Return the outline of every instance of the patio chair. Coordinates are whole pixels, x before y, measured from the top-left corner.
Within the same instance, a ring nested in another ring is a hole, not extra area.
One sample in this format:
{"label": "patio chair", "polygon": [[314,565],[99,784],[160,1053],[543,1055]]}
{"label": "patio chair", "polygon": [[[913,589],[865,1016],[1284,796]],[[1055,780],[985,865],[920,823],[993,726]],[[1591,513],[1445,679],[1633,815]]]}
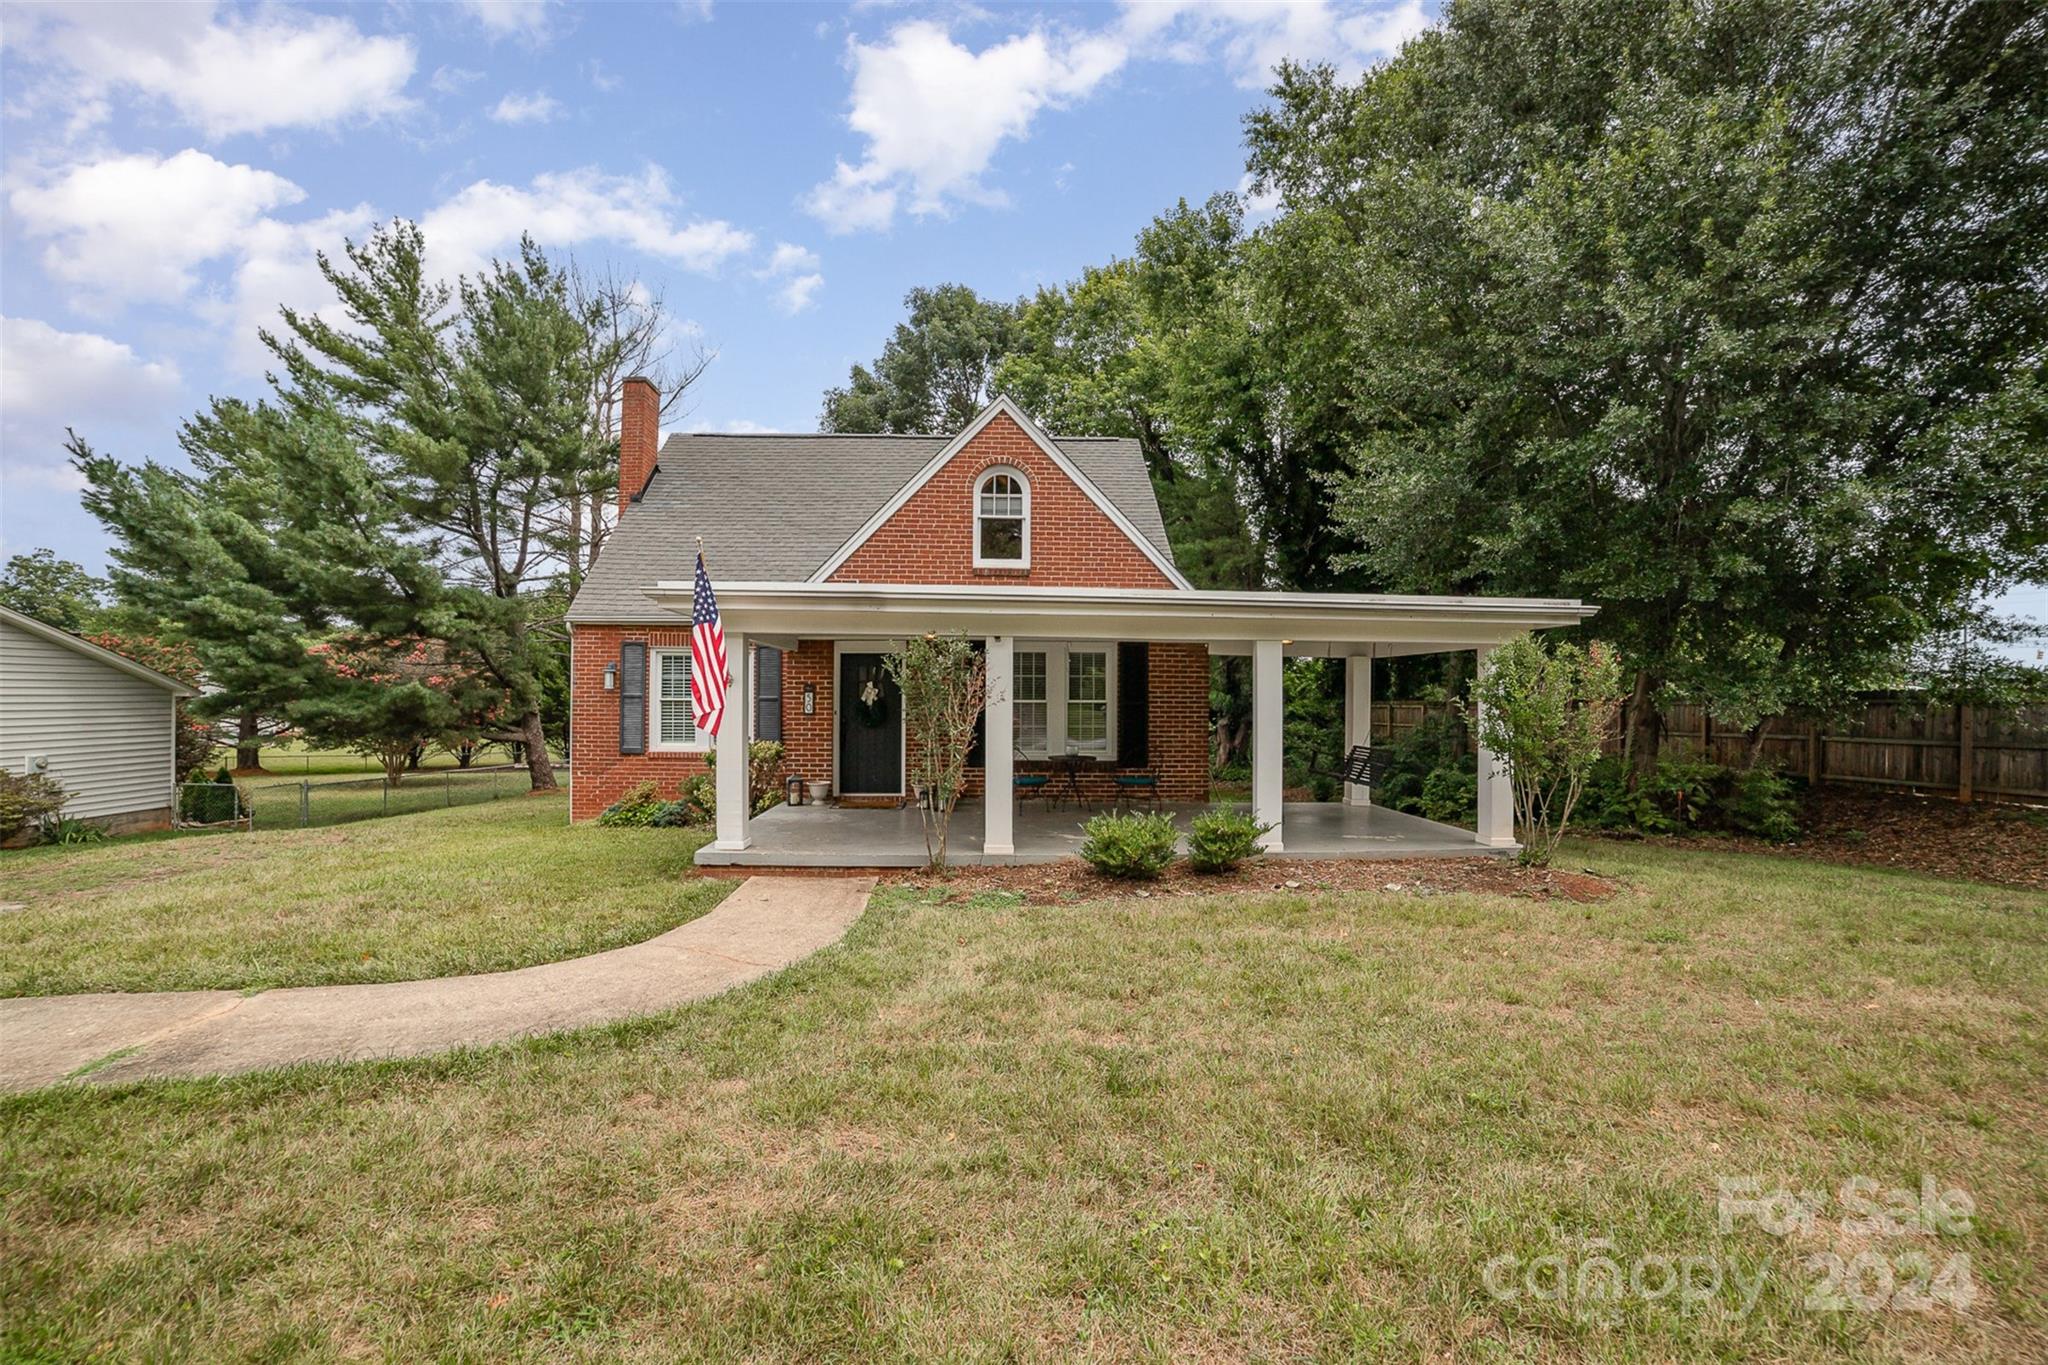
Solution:
{"label": "patio chair", "polygon": [[1120,812],[1140,803],[1154,812],[1162,808],[1159,773],[1155,767],[1139,770],[1117,771],[1112,777],[1116,792],[1116,809]]}
{"label": "patio chair", "polygon": [[[1053,795],[1050,773],[1017,771],[1012,775],[1013,791],[1016,803],[1020,807],[1027,801],[1035,798],[1048,807],[1053,805]],[[1019,764],[1027,760],[1020,750],[1014,757]]]}

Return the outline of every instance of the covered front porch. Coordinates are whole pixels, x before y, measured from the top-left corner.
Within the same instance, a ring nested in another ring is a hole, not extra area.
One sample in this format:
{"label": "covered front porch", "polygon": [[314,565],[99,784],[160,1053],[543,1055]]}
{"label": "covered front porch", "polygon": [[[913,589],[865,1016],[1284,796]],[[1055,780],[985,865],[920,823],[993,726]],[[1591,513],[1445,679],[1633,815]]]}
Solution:
{"label": "covered front porch", "polygon": [[[814,805],[791,807],[783,804],[751,818],[749,846],[737,850],[708,845],[697,854],[698,865],[718,867],[871,868],[920,867],[927,862],[919,812],[914,806],[880,809]],[[1511,850],[1477,844],[1470,831],[1381,807],[1338,803],[1284,803],[1281,834],[1287,856],[1303,858],[1399,858],[1500,854]],[[1092,809],[1033,804],[1013,814],[1011,851],[991,853],[987,847],[985,802],[964,799],[951,820],[947,860],[955,866],[1047,863],[1077,856]],[[1198,804],[1174,804],[1163,807],[1185,834],[1190,819],[1210,807]]]}
{"label": "covered front porch", "polygon": [[[1472,649],[1482,674],[1495,647],[1518,632],[1576,625],[1594,610],[1567,600],[1017,586],[826,583],[727,583],[717,588],[729,654],[744,659],[749,641],[789,649],[806,639],[896,641],[927,632],[958,634],[983,642],[987,662],[986,735],[1012,736],[1019,641],[1087,641],[1201,645],[1212,656],[1248,656],[1252,675],[1251,812],[1269,831],[1261,840],[1268,852],[1302,856],[1412,856],[1426,852],[1497,852],[1516,848],[1508,774],[1484,746],[1479,747],[1475,829],[1470,832],[1376,807],[1364,785],[1345,785],[1341,802],[1295,805],[1283,802],[1284,661],[1291,656],[1345,659],[1344,745],[1367,744],[1374,658]],[[777,807],[751,818],[745,727],[727,724],[717,734],[717,838],[697,856],[704,865],[878,866],[924,850],[915,809],[872,811]],[[1018,810],[1015,747],[998,739],[985,746],[985,800],[961,816],[955,861],[1035,861],[1072,855],[1079,847],[1080,812]],[[749,669],[737,668],[727,695],[728,714],[746,715],[752,703]],[[645,590],[655,601],[687,612],[694,585],[662,582]],[[856,854],[858,862],[817,861]]]}

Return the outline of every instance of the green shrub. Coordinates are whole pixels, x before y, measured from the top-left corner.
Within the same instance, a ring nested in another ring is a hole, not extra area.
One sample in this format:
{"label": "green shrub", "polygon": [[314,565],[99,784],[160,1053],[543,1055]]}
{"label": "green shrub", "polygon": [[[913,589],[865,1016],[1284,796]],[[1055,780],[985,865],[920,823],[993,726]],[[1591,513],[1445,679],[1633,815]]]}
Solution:
{"label": "green shrub", "polygon": [[1132,813],[1099,815],[1088,821],[1081,856],[1097,871],[1107,876],[1129,879],[1155,879],[1173,861],[1178,833],[1169,815]]}
{"label": "green shrub", "polygon": [[44,820],[41,835],[43,843],[55,845],[87,845],[104,843],[109,837],[106,830],[100,825],[78,818],[61,818],[54,820]]}
{"label": "green shrub", "polygon": [[237,790],[229,770],[223,764],[212,778],[199,777],[180,788],[180,816],[185,822],[195,824],[217,824],[235,820],[241,812]]}
{"label": "green shrub", "polygon": [[64,789],[55,779],[41,773],[17,774],[0,770],[0,838],[7,838],[32,825],[38,825],[61,809],[67,797]]}
{"label": "green shrub", "polygon": [[1764,766],[1743,770],[1731,770],[1728,775],[1728,790],[1721,807],[1729,828],[1775,842],[1784,842],[1798,835],[1797,809],[1792,783],[1776,770]]}
{"label": "green shrub", "polygon": [[1717,787],[1725,780],[1726,769],[1688,750],[1660,757],[1654,772],[1638,783],[1638,788],[1667,819],[1671,830],[1686,831],[1702,827],[1715,807]]}
{"label": "green shrub", "polygon": [[686,779],[679,789],[678,799],[685,807],[685,824],[714,825],[716,814],[716,780],[708,774],[699,774]]}
{"label": "green shrub", "polygon": [[668,804],[661,796],[655,782],[649,780],[636,785],[600,813],[597,822],[601,826],[630,828],[649,827],[661,809]]}
{"label": "green shrub", "polygon": [[1797,804],[1793,782],[1767,766],[1746,770],[1726,768],[1691,751],[1683,750],[1661,757],[1655,771],[1631,790],[1626,769],[1617,757],[1603,757],[1590,776],[1582,802],[1583,822],[1594,828],[1654,835],[1690,832],[1734,832],[1781,842],[1797,836]]}
{"label": "green shrub", "polygon": [[1197,816],[1192,822],[1189,837],[1189,862],[1195,873],[1218,874],[1232,870],[1240,863],[1261,853],[1259,838],[1274,827],[1258,822],[1248,812],[1232,809],[1216,809]]}
{"label": "green shrub", "polygon": [[1471,769],[1455,766],[1438,767],[1430,771],[1422,781],[1419,799],[1420,813],[1427,819],[1448,823],[1455,823],[1473,818],[1477,803],[1476,763]]}

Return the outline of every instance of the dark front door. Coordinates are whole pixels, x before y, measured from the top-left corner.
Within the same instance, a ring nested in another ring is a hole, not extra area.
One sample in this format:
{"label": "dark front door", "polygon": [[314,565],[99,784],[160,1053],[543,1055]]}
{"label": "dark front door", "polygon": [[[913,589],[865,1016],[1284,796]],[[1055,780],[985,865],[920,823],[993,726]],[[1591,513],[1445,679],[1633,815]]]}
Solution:
{"label": "dark front door", "polygon": [[881,654],[845,653],[839,657],[839,792],[854,795],[899,795],[902,791],[903,730],[900,690],[886,672]]}

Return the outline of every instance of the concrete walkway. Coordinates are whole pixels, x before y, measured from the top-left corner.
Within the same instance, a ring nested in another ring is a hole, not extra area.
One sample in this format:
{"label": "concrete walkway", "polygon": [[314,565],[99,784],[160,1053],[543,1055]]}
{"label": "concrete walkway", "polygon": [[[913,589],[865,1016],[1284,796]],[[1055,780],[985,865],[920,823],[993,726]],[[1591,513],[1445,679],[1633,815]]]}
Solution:
{"label": "concrete walkway", "polygon": [[235,1073],[302,1063],[408,1057],[597,1025],[658,1012],[755,980],[837,942],[864,910],[873,879],[758,877],[744,883],[708,914],[646,942],[585,957],[499,973],[398,983],[288,988],[247,995],[231,991],[120,993],[0,999],[0,1090],[25,1090],[76,1078],[94,1083]]}

